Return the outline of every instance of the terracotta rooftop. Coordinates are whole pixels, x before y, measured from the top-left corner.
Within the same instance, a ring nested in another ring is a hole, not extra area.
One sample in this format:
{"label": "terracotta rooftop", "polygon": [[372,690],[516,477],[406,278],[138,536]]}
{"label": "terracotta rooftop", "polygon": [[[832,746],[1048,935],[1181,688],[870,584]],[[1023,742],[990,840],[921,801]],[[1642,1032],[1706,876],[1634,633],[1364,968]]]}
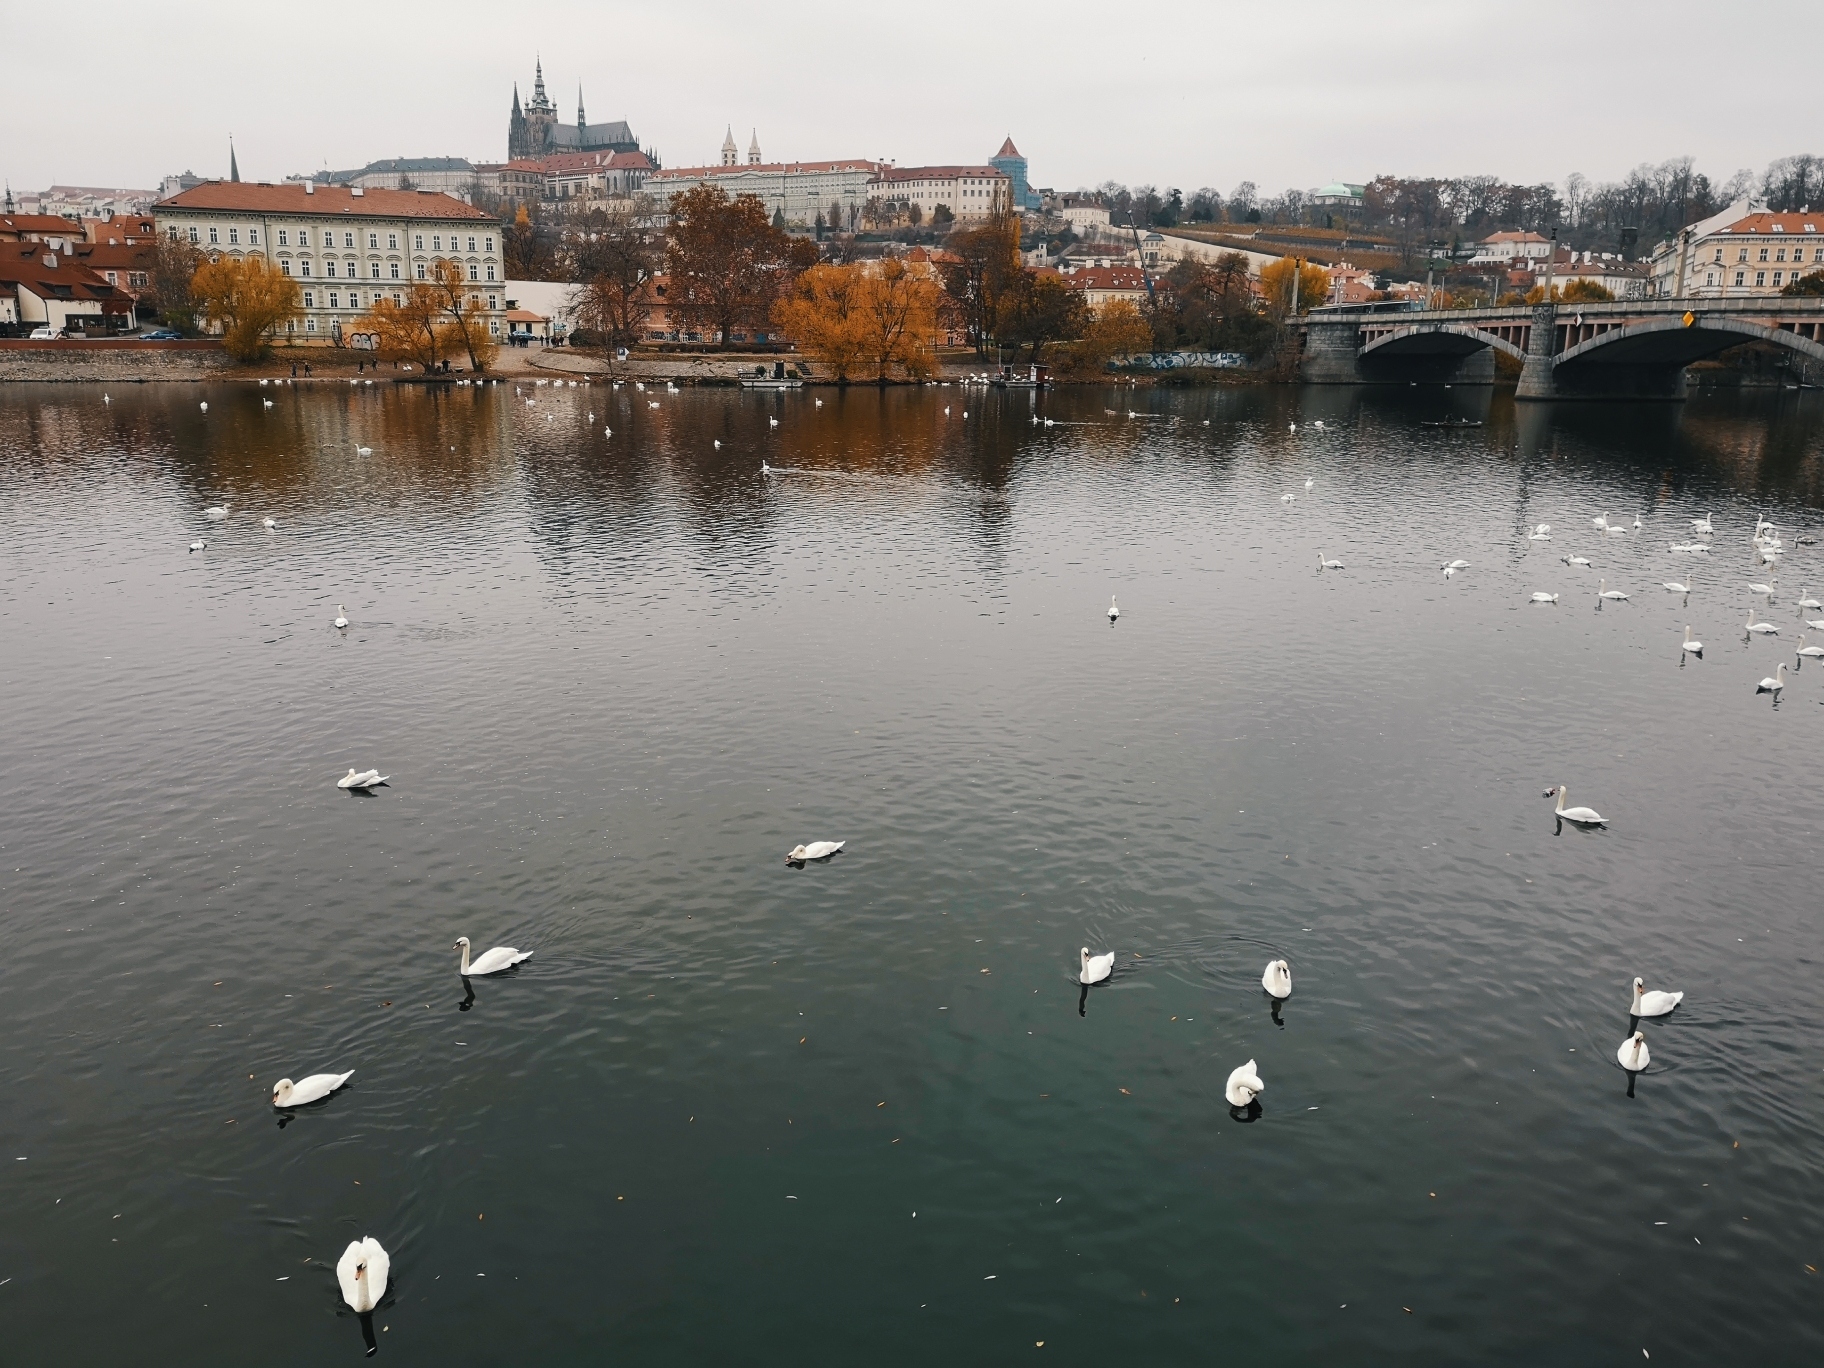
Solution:
{"label": "terracotta rooftop", "polygon": [[302,183],[273,184],[215,181],[188,189],[156,203],[155,210],[209,210],[248,213],[327,216],[336,215],[494,222],[494,217],[442,192],[373,188],[357,194],[348,186],[319,184],[313,193],[306,193]]}
{"label": "terracotta rooftop", "polygon": [[1146,290],[1146,278],[1144,272],[1139,267],[1125,266],[1083,268],[1066,274],[1065,279],[1074,288],[1082,290]]}
{"label": "terracotta rooftop", "polygon": [[886,164],[863,159],[833,161],[704,166],[689,168],[669,168],[655,172],[652,179],[656,181],[669,179],[737,176],[750,173],[816,172],[842,170],[886,170]]}
{"label": "terracotta rooftop", "polygon": [[643,152],[601,152],[554,153],[535,163],[524,163],[538,166],[546,173],[602,168],[648,170],[654,169],[650,160]]}
{"label": "terracotta rooftop", "polygon": [[0,233],[11,234],[35,233],[64,236],[83,233],[82,227],[68,219],[53,215],[15,215],[0,217]]}
{"label": "terracotta rooftop", "polygon": [[68,300],[94,300],[100,303],[104,313],[128,312],[133,306],[132,298],[116,290],[94,272],[63,255],[49,251],[44,243],[10,243],[0,247],[0,287],[10,293],[21,285],[42,298]]}
{"label": "terracotta rooftop", "polygon": [[1758,233],[1762,234],[1785,233],[1792,234],[1824,232],[1824,209],[1802,212],[1756,212],[1733,222],[1721,231],[1733,233]]}
{"label": "terracotta rooftop", "polygon": [[983,165],[952,165],[948,166],[900,167],[883,167],[875,176],[875,180],[889,183],[920,179],[941,180],[965,178],[1008,180],[1006,174],[991,166]]}

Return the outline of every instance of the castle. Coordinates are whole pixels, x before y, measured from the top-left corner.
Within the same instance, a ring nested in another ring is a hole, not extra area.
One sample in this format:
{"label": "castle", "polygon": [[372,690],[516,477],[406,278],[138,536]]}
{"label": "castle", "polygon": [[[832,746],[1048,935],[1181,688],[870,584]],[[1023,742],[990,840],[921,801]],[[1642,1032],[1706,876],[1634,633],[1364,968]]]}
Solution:
{"label": "castle", "polygon": [[540,59],[537,66],[533,98],[522,107],[515,81],[509,128],[508,160],[536,159],[560,152],[636,152],[640,147],[628,124],[623,120],[595,126],[587,125],[580,84],[576,124],[559,124],[557,110],[547,97]]}

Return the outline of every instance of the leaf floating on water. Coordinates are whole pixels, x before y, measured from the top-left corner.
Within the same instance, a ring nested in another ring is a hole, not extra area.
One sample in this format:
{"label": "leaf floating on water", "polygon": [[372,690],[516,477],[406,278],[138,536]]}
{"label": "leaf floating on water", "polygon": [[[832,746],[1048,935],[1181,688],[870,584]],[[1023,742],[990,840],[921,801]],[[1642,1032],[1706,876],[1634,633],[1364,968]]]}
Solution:
{"label": "leaf floating on water", "polygon": [[1118,1090],[1123,1094],[1131,1096],[1132,1095],[1129,1090],[1123,1087]]}

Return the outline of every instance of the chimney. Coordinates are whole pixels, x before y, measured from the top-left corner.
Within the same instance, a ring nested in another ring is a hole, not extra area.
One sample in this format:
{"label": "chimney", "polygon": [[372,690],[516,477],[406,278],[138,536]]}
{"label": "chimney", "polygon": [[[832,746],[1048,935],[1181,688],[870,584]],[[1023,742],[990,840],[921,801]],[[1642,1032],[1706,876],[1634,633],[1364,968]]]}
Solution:
{"label": "chimney", "polygon": [[306,194],[314,194],[315,187],[313,181],[306,181],[304,184],[304,189]]}
{"label": "chimney", "polygon": [[355,197],[360,197],[364,196],[364,188],[360,186],[352,186],[350,189],[350,194]]}

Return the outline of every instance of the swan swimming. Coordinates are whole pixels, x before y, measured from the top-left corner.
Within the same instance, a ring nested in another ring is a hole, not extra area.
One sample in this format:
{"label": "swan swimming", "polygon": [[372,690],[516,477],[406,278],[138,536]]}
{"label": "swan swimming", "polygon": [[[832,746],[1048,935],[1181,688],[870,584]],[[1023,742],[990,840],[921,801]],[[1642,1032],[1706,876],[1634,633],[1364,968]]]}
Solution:
{"label": "swan swimming", "polygon": [[1628,600],[1628,595],[1620,591],[1606,591],[1606,580],[1599,580],[1599,598],[1613,600]]}
{"label": "swan swimming", "polygon": [[199,404],[199,409],[205,413],[208,409],[208,403],[205,401]]}
{"label": "swan swimming", "polygon": [[500,972],[530,958],[534,952],[521,952],[512,947],[495,947],[484,953],[471,964],[470,957],[470,940],[464,935],[451,948],[461,948],[462,953],[459,974],[463,977],[483,976]]}
{"label": "swan swimming", "polygon": [[228,516],[231,506],[214,506],[205,510],[205,516],[211,520],[223,520]]}
{"label": "swan swimming", "polygon": [[333,626],[338,629],[347,629],[349,622],[345,615],[345,610],[343,605],[339,603],[337,606],[337,616],[333,622]]}
{"label": "swan swimming", "polygon": [[1690,520],[1690,524],[1693,530],[1697,534],[1706,536],[1713,535],[1714,529],[1711,519],[1713,515],[1707,514],[1702,519]]}
{"label": "swan swimming", "polygon": [[1771,577],[1771,582],[1766,584],[1752,583],[1747,586],[1752,593],[1760,594],[1766,596],[1770,599],[1775,590],[1777,582],[1777,577]]}
{"label": "swan swimming", "polygon": [[786,857],[788,862],[800,862],[825,859],[840,851],[846,845],[846,841],[830,841],[824,840],[796,846]]}
{"label": "swan swimming", "polygon": [[1688,595],[1690,591],[1689,583],[1680,583],[1673,581],[1662,582],[1662,587],[1668,591],[1675,592]]}
{"label": "swan swimming", "polygon": [[353,1070],[339,1074],[317,1074],[308,1076],[295,1083],[289,1078],[279,1080],[273,1087],[272,1104],[276,1107],[290,1107],[306,1105],[329,1095],[343,1086],[352,1075]]}
{"label": "swan swimming", "polygon": [[1115,621],[1120,615],[1115,595],[1111,595],[1111,603],[1107,614],[1111,622]]}
{"label": "swan swimming", "polygon": [[1593,563],[1587,558],[1568,554],[1560,559],[1567,565],[1582,567],[1588,567]]}
{"label": "swan swimming", "polygon": [[390,1264],[386,1251],[372,1236],[350,1243],[338,1262],[336,1270],[344,1301],[360,1315],[373,1311],[385,1294]]}
{"label": "swan swimming", "polygon": [[773,417],[769,417],[769,425],[771,428],[775,428],[779,425],[777,419]]}
{"label": "swan swimming", "polygon": [[722,445],[718,439],[712,439],[712,445],[715,450],[720,450]]}
{"label": "swan swimming", "polygon": [[364,457],[372,454],[372,448],[367,447],[363,447],[356,443],[354,449],[356,454]]}
{"label": "swan swimming", "polygon": [[1089,985],[1103,981],[1110,977],[1115,953],[1111,951],[1102,955],[1092,956],[1086,946],[1080,950],[1080,965],[1079,982],[1084,985]]}
{"label": "swan swimming", "polygon": [[773,469],[768,464],[763,457],[762,466],[762,475],[768,475],[774,473]]}
{"label": "swan swimming", "polygon": [[1543,603],[1558,604],[1559,594],[1549,594],[1541,592],[1533,592],[1530,601],[1536,604]]}
{"label": "swan swimming", "polygon": [[207,546],[206,540],[195,540],[189,546],[189,550],[193,552],[205,550]]}
{"label": "swan swimming", "polygon": [[1764,622],[1756,624],[1751,606],[1747,623],[1745,629],[1747,633],[1778,634],[1779,629],[1776,625]]}
{"label": "swan swimming", "polygon": [[1757,687],[1756,693],[1771,692],[1777,697],[1785,686],[1786,668],[1785,662],[1781,662],[1777,668],[1775,676],[1762,679]]}
{"label": "swan swimming", "polygon": [[1623,1041],[1617,1051],[1618,1061],[1624,1069],[1632,1073],[1645,1070],[1650,1065],[1650,1053],[1647,1047],[1644,1032],[1636,1031],[1634,1035]]}
{"label": "swan swimming", "polygon": [[1527,535],[1527,539],[1532,541],[1549,542],[1552,538],[1549,533],[1535,531]]}
{"label": "swan swimming", "polygon": [[1703,642],[1692,639],[1690,626],[1686,624],[1684,631],[1684,639],[1681,649],[1685,652],[1693,653],[1702,656],[1703,650]]}
{"label": "swan swimming", "polygon": [[1606,530],[1608,527],[1606,516],[1606,512],[1591,520],[1591,525],[1598,530]]}
{"label": "swan swimming", "polygon": [[1295,497],[1293,493],[1288,492],[1280,497],[1282,502],[1290,503],[1294,501]]}
{"label": "swan swimming", "polygon": [[276,520],[271,517],[267,517],[262,520],[262,526],[269,530],[275,529],[277,525]]}
{"label": "swan swimming", "polygon": [[1662,1016],[1671,1013],[1679,1004],[1684,996],[1683,992],[1644,991],[1644,979],[1635,976],[1632,986],[1633,990],[1630,1011],[1637,1018]]}
{"label": "swan swimming", "polygon": [[1816,610],[1824,608],[1824,604],[1815,598],[1808,596],[1802,585],[1801,592],[1801,597],[1797,602],[1797,607],[1802,610]]}
{"label": "swan swimming", "polygon": [[1589,807],[1565,808],[1565,800],[1568,794],[1568,788],[1561,784],[1556,789],[1557,801],[1555,816],[1583,825],[1606,825],[1606,819]]}
{"label": "swan swimming", "polygon": [[1320,570],[1327,569],[1340,569],[1344,568],[1344,564],[1339,560],[1325,560],[1320,550],[1318,553],[1318,561]]}
{"label": "swan swimming", "polygon": [[366,788],[387,782],[389,776],[380,775],[374,768],[360,773],[351,767],[346,776],[336,782],[339,788],[349,789]]}
{"label": "swan swimming", "polygon": [[1440,568],[1446,570],[1459,570],[1469,568],[1470,564],[1467,560],[1458,559],[1444,564]]}
{"label": "swan swimming", "polygon": [[1292,986],[1288,962],[1283,959],[1268,962],[1262,977],[1262,988],[1271,996],[1277,999],[1289,998]]}
{"label": "swan swimming", "polygon": [[1308,477],[1303,487],[1308,491],[1312,490],[1314,486],[1314,479]]}
{"label": "swan swimming", "polygon": [[1233,1108],[1248,1107],[1264,1089],[1264,1084],[1258,1075],[1256,1062],[1251,1059],[1247,1063],[1232,1071],[1225,1087],[1225,1098]]}
{"label": "swan swimming", "polygon": [[1824,657],[1824,647],[1810,646],[1805,646],[1806,634],[1801,632],[1798,646],[1795,652],[1797,656],[1805,658],[1813,658]]}

